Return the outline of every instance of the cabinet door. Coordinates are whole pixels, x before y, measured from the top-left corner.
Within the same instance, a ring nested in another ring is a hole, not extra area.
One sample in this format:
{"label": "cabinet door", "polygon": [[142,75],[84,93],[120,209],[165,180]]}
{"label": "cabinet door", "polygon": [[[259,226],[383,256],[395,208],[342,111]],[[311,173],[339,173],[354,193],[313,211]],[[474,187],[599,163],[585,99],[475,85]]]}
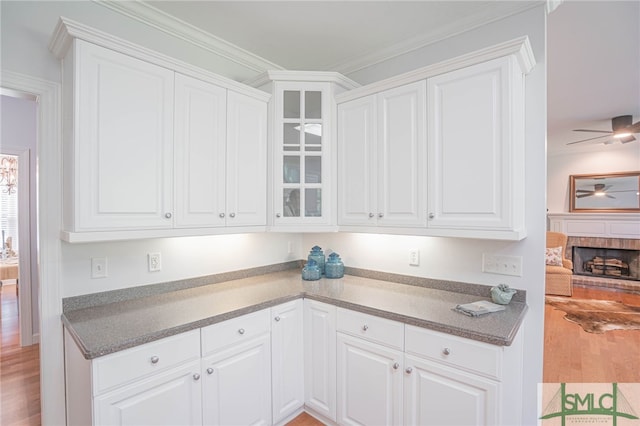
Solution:
{"label": "cabinet door", "polygon": [[305,338],[304,342],[305,360],[304,372],[305,388],[305,405],[327,418],[336,421],[336,307],[316,301],[305,299],[304,320]]}
{"label": "cabinet door", "polygon": [[75,192],[70,202],[75,205],[75,231],[168,228],[173,226],[172,216],[173,158],[173,114],[174,72],[170,70],[76,39],[75,101],[74,106],[75,126],[74,142]]}
{"label": "cabinet door", "polygon": [[377,157],[376,96],[372,95],[338,105],[338,225],[375,225],[377,216],[377,180],[376,171]]}
{"label": "cabinet door", "polygon": [[175,126],[174,155],[176,212],[175,221],[176,227],[195,227],[224,226],[225,200],[226,93],[226,89],[180,74],[175,75]]}
{"label": "cabinet door", "polygon": [[304,377],[302,373],[304,365],[303,338],[303,300],[299,299],[276,307],[271,309],[272,323],[271,333],[272,345],[272,383],[273,423],[279,423],[304,405]]}
{"label": "cabinet door", "polygon": [[501,58],[440,75],[428,80],[428,124],[430,145],[429,158],[429,228],[487,229],[506,230],[512,227],[513,210],[518,211],[521,202],[513,197],[524,196],[512,190],[522,186],[523,176],[521,145],[523,136],[522,93],[522,75],[515,74],[510,58]]}
{"label": "cabinet door", "polygon": [[378,93],[378,160],[377,164],[378,188],[377,206],[378,226],[426,226],[426,190],[424,170],[426,163],[426,137],[425,124],[426,82],[421,81]]}
{"label": "cabinet door", "polygon": [[267,173],[267,104],[248,96],[229,91],[227,97],[228,101],[226,197],[226,212],[227,226],[266,225]]}
{"label": "cabinet door", "polygon": [[431,425],[435,426],[458,425],[478,426],[498,424],[497,410],[498,383],[494,381],[450,368],[412,356],[407,355],[405,362],[404,403],[404,419],[406,425]]}
{"label": "cabinet door", "polygon": [[343,425],[402,425],[402,384],[403,378],[402,367],[403,353],[395,350],[338,332],[337,336],[338,352],[337,369],[337,397],[338,401],[337,414],[337,423]]}
{"label": "cabinet door", "polygon": [[151,377],[95,398],[94,403],[95,426],[106,425],[134,426],[145,425],[164,425],[168,426],[187,425],[202,425],[201,385],[200,378],[200,361],[195,361],[180,367]]}
{"label": "cabinet door", "polygon": [[268,333],[249,341],[233,346],[203,359],[203,416],[204,424],[211,425],[271,425],[271,370],[270,337]]}

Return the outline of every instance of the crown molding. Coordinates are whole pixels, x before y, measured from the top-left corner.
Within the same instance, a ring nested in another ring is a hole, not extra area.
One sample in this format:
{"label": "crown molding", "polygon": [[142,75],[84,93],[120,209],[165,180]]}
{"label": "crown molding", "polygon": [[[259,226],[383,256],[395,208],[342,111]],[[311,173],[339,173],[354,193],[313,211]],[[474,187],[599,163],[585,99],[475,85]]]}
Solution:
{"label": "crown molding", "polygon": [[151,27],[155,28],[171,36],[181,39],[256,72],[261,72],[272,69],[283,69],[283,67],[241,48],[162,11],[145,2],[138,1],[92,0],[96,3]]}
{"label": "crown molding", "polygon": [[540,1],[535,3],[527,2],[523,2],[515,5],[513,10],[509,14],[496,17],[493,13],[493,9],[488,7],[482,14],[452,21],[449,25],[427,33],[367,54],[361,55],[347,61],[334,64],[325,68],[328,70],[333,70],[348,75],[366,68],[425,47],[448,38],[453,37],[493,22],[521,13],[525,11],[539,6],[545,2]]}
{"label": "crown molding", "polygon": [[427,66],[354,89],[336,96],[336,101],[340,103],[376,93],[380,91],[400,86],[472,65],[510,55],[514,56],[523,74],[529,73],[536,63],[528,36],[518,38],[450,59]]}
{"label": "crown molding", "polygon": [[556,10],[564,1],[565,0],[547,0],[546,2],[547,14],[549,14]]}
{"label": "crown molding", "polygon": [[329,71],[299,71],[277,70],[269,70],[249,80],[244,81],[244,84],[254,87],[260,87],[273,81],[290,81],[313,82],[330,82],[335,84],[346,90],[351,90],[360,87],[360,84],[352,80],[337,72]]}
{"label": "crown molding", "polygon": [[270,95],[237,81],[219,75],[212,72],[128,41],[61,16],[49,42],[49,50],[59,59],[63,59],[75,39],[80,39],[166,68],[196,78],[263,100],[268,100]]}

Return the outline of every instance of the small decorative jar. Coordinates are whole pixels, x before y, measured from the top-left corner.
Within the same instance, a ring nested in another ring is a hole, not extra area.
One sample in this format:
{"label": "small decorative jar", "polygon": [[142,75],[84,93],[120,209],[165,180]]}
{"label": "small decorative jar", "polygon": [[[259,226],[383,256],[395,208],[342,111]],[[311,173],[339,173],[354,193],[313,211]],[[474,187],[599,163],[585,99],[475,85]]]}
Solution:
{"label": "small decorative jar", "polygon": [[313,247],[312,247],[311,251],[308,256],[308,260],[314,260],[316,263],[322,275],[323,274],[325,273],[325,256],[320,246],[315,246]]}
{"label": "small decorative jar", "polygon": [[342,278],[344,275],[344,265],[338,254],[334,252],[329,254],[327,261],[325,265],[325,274],[326,278]]}
{"label": "small decorative jar", "polygon": [[505,305],[509,304],[513,296],[516,292],[516,290],[511,288],[506,284],[499,284],[498,286],[492,287],[490,291],[493,302],[497,304]]}
{"label": "small decorative jar", "polygon": [[319,268],[315,260],[310,259],[307,263],[302,270],[302,279],[310,281],[319,280],[321,277],[321,273]]}

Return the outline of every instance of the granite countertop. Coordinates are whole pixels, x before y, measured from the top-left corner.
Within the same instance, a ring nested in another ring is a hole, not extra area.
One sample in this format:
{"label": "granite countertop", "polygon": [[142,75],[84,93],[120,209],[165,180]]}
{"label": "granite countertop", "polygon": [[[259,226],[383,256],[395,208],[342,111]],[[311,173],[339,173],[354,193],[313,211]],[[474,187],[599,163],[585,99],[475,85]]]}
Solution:
{"label": "granite countertop", "polygon": [[347,275],[340,279],[302,280],[298,270],[288,270],[174,291],[84,308],[66,310],[61,318],[87,360],[232,318],[303,297],[467,338],[502,346],[511,345],[526,312],[528,306],[522,301],[512,301],[503,311],[478,317],[469,317],[452,310],[456,305],[489,298],[476,295]]}

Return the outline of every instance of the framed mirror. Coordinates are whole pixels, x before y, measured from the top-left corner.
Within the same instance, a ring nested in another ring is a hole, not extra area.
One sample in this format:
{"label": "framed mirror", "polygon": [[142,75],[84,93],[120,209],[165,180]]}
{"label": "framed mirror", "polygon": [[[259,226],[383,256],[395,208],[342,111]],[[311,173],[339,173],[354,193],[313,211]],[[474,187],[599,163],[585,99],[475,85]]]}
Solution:
{"label": "framed mirror", "polygon": [[570,175],[570,212],[640,212],[640,171],[634,172],[624,172],[604,174]]}

